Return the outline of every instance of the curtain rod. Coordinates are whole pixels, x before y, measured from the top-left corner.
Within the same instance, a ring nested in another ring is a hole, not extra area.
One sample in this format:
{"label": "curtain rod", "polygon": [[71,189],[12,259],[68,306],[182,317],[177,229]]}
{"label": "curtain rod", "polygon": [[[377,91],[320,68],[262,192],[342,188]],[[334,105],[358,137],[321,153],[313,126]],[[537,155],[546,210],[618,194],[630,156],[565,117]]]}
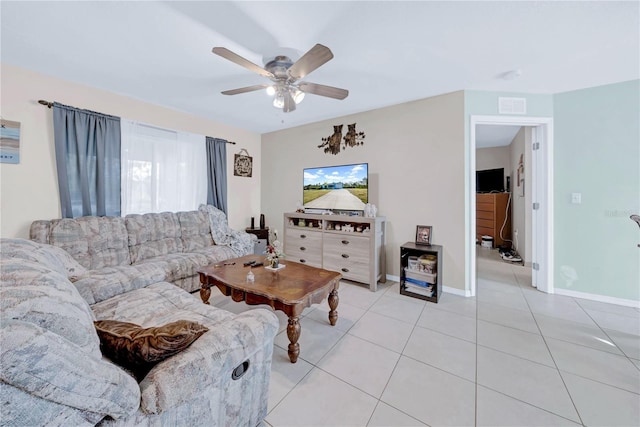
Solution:
{"label": "curtain rod", "polygon": [[[38,103],[42,105],[49,107],[47,108],[52,108],[53,104],[53,102],[51,102],[44,100],[38,100]],[[227,141],[228,144],[231,144],[236,145],[236,142],[231,141]]]}

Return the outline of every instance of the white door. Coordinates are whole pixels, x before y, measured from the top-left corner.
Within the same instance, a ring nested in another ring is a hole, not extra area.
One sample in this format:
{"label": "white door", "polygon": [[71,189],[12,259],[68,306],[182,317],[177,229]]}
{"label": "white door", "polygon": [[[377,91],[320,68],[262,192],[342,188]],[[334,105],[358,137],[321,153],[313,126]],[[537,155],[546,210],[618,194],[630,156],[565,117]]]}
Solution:
{"label": "white door", "polygon": [[532,128],[531,161],[531,191],[532,213],[531,218],[532,226],[531,239],[532,257],[532,285],[542,292],[550,292],[550,285],[548,278],[549,266],[547,261],[546,250],[548,244],[547,240],[549,235],[547,216],[550,204],[548,188],[548,164],[545,160],[548,148],[543,125]]}

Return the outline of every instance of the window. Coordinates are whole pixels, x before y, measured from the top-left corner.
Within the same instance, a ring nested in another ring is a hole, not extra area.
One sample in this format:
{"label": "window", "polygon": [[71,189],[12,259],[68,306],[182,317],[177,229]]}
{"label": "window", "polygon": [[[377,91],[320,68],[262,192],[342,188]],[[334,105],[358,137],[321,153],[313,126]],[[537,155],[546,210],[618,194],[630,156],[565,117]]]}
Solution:
{"label": "window", "polygon": [[205,136],[159,128],[122,119],[121,124],[122,135],[121,158],[122,177],[121,181],[122,215],[137,213],[196,210],[200,204],[207,202],[207,170],[205,140]]}

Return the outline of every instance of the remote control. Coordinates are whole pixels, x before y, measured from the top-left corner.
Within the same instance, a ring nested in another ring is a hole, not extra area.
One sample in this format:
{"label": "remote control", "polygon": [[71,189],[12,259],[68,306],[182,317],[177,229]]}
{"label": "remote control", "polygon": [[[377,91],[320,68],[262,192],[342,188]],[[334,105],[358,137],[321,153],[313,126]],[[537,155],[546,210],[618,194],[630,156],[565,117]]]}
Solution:
{"label": "remote control", "polygon": [[261,262],[257,262],[257,263],[252,264],[252,267],[257,267],[265,265]]}
{"label": "remote control", "polygon": [[253,265],[257,262],[254,260],[252,261],[248,261],[243,264],[244,266],[248,266]]}

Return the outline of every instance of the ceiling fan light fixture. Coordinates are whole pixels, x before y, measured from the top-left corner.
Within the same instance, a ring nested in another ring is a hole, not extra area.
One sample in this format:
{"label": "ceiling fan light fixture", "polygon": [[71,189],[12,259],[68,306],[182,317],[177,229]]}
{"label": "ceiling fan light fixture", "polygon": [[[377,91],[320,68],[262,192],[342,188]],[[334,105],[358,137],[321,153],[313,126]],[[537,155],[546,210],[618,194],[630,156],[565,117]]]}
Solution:
{"label": "ceiling fan light fixture", "polygon": [[276,56],[273,60],[269,60],[263,68],[223,47],[216,47],[212,49],[213,53],[227,60],[235,63],[253,72],[271,80],[271,84],[260,84],[220,92],[224,95],[234,95],[266,89],[267,95],[273,97],[272,103],[275,108],[281,109],[285,114],[296,110],[296,105],[302,102],[307,93],[342,100],[348,96],[348,90],[304,81],[299,81],[333,58],[333,54],[329,48],[320,44],[316,44],[295,62],[285,55]]}
{"label": "ceiling fan light fixture", "polygon": [[304,99],[305,95],[306,94],[302,91],[298,89],[292,89],[292,96],[293,98],[295,103],[298,104]]}
{"label": "ceiling fan light fixture", "polygon": [[273,102],[273,106],[276,108],[280,108],[280,109],[284,107],[284,95],[281,93],[283,92],[278,92],[275,96]]}

